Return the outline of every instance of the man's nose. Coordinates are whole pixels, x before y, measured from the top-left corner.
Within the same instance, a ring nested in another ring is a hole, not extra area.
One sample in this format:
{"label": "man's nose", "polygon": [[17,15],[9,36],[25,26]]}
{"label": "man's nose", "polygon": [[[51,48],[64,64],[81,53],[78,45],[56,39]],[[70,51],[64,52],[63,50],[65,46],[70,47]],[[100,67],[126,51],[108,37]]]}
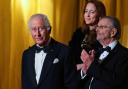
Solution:
{"label": "man's nose", "polygon": [[100,28],[96,27],[96,33],[100,31]]}
{"label": "man's nose", "polygon": [[36,31],[36,35],[39,36],[41,35],[40,30],[41,29],[37,29]]}

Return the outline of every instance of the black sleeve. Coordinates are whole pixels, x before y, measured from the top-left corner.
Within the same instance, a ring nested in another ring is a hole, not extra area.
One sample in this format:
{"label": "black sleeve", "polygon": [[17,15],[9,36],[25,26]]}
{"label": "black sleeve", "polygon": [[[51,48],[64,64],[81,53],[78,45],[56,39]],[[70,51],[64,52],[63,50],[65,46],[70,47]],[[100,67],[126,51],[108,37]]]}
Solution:
{"label": "black sleeve", "polygon": [[65,56],[64,57],[64,89],[80,89],[78,88],[79,82],[77,77],[78,75],[78,73],[74,64],[73,63],[72,59],[70,58],[70,54],[69,50],[64,50],[66,51],[63,50]]}

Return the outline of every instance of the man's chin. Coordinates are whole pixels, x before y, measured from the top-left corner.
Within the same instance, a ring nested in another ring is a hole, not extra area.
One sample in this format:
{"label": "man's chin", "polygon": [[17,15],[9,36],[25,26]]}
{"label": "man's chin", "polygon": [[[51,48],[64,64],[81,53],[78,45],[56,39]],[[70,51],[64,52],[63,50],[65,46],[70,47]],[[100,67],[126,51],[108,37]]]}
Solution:
{"label": "man's chin", "polygon": [[35,43],[41,46],[45,45],[44,44],[44,42],[37,42]]}

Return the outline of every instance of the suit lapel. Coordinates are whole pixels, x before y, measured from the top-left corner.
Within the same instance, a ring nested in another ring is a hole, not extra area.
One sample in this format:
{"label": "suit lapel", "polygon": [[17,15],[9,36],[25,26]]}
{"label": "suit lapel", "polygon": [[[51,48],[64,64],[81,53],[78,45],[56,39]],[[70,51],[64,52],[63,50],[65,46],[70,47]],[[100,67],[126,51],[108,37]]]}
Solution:
{"label": "suit lapel", "polygon": [[47,50],[47,54],[45,59],[44,62],[41,73],[40,77],[39,84],[43,82],[47,76],[49,71],[50,71],[51,68],[52,70],[51,66],[52,68],[53,60],[56,58],[57,50],[55,50],[56,46],[55,48],[54,43],[55,43],[53,39],[51,39],[51,41],[49,45],[46,49]]}
{"label": "suit lapel", "polygon": [[36,79],[35,66],[35,50],[36,52],[35,48],[35,44],[32,48],[32,51],[29,52],[31,52],[29,56],[29,61],[30,59],[29,64],[29,68],[31,77],[30,75],[30,77],[36,87],[37,84]]}

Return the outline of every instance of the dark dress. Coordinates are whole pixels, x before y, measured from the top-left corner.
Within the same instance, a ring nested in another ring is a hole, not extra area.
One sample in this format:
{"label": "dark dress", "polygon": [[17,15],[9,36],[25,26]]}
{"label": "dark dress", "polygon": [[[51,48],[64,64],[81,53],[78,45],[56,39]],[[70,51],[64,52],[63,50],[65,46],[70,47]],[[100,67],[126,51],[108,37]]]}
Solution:
{"label": "dark dress", "polygon": [[70,42],[69,41],[69,46],[71,51],[71,55],[73,59],[75,64],[79,64],[82,63],[82,62],[80,58],[81,52],[83,48],[81,46],[82,42],[84,39],[85,38],[86,38],[85,41],[86,39],[87,45],[88,43],[91,44],[93,50],[94,49],[96,51],[101,47],[102,47],[98,41],[96,39],[96,33],[95,35],[93,31],[92,33],[89,29],[89,28],[84,29],[86,30],[82,30],[82,28],[78,28],[73,34],[73,35]]}

